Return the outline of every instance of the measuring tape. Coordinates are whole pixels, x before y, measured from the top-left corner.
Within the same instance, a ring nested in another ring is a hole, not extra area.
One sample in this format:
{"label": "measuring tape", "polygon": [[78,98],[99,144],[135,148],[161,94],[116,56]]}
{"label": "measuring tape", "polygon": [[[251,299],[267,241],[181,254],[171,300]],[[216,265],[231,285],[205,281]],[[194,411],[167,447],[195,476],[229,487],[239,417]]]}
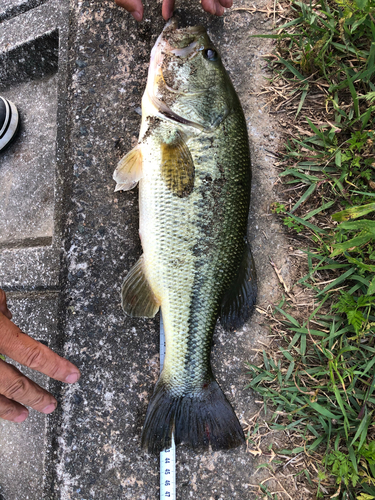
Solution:
{"label": "measuring tape", "polygon": [[[172,433],[172,439],[170,448],[161,452],[160,455],[160,500],[170,499],[171,500],[176,500],[176,458],[174,436]],[[165,356],[166,346],[163,321],[161,313],[160,314],[160,372],[162,369]]]}

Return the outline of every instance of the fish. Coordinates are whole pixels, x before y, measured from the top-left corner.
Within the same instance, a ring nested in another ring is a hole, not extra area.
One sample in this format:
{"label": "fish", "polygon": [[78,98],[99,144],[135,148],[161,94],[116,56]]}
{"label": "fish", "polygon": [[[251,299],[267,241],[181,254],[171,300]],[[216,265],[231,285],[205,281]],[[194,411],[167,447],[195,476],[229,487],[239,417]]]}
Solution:
{"label": "fish", "polygon": [[246,123],[240,102],[218,52],[203,26],[178,27],[178,21],[174,17],[164,28],[152,49],[146,87],[142,99],[142,118],[138,143],[118,164],[113,176],[116,183],[115,191],[127,191],[139,184],[139,232],[143,253],[126,277],[121,290],[122,309],[130,316],[152,318],[161,309],[164,324],[166,347],[164,365],[147,408],[140,444],[151,454],[170,448],[172,433],[176,444],[184,443],[196,451],[230,449],[243,444],[245,440],[242,427],[232,407],[215,378],[210,363],[212,340],[217,320],[229,331],[237,329],[249,318],[256,300],[257,288],[255,265],[247,239],[247,226],[250,198],[251,176],[250,154]]}

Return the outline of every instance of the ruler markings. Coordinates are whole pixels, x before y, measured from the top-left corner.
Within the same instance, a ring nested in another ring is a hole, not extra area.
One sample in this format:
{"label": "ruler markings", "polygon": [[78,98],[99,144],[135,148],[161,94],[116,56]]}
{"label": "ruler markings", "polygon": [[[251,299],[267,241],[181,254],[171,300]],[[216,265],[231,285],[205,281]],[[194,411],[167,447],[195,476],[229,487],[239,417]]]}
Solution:
{"label": "ruler markings", "polygon": [[[160,455],[160,500],[170,499],[171,500],[176,500],[176,456],[174,438],[172,433],[172,440],[170,448],[161,452]],[[162,369],[165,356],[166,346],[163,321],[161,311],[160,314],[160,372]]]}

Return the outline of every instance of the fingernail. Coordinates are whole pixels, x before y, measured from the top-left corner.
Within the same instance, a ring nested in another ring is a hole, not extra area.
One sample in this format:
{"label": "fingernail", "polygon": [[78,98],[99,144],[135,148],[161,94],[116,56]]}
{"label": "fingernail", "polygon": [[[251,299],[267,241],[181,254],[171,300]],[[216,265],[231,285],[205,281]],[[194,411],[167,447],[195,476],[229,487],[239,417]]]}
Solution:
{"label": "fingernail", "polygon": [[13,419],[13,422],[19,423],[24,421],[28,417],[28,413],[26,410],[19,415]]}
{"label": "fingernail", "polygon": [[142,14],[140,12],[136,11],[132,12],[133,17],[139,22],[142,20]]}
{"label": "fingernail", "polygon": [[70,374],[66,377],[65,382],[70,383],[75,383],[80,378],[80,374],[76,372]]}
{"label": "fingernail", "polygon": [[47,414],[52,413],[55,409],[57,405],[53,403],[47,406],[43,409],[41,411],[42,413]]}

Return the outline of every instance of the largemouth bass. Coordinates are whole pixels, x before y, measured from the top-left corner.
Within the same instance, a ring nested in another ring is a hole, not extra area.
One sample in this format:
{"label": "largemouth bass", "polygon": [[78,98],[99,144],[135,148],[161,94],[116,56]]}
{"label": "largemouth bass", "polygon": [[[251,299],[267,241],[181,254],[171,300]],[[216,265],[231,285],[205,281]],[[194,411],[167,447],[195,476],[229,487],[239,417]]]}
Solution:
{"label": "largemouth bass", "polygon": [[142,445],[150,452],[158,452],[170,446],[173,431],[176,444],[185,443],[196,449],[228,449],[244,443],[243,430],[230,404],[213,376],[210,361],[212,338],[216,322],[219,316],[224,327],[231,329],[239,327],[249,316],[256,297],[256,278],[254,264],[246,237],[250,192],[250,158],[246,124],[239,100],[218,53],[203,27],[177,28],[176,20],[172,20],[165,27],[152,50],[147,85],[142,100],[142,121],[138,145],[120,161],[114,175],[117,190],[131,190],[139,181],[140,236],[144,253],[128,274],[122,287],[122,307],[129,316],[153,317],[161,307],[166,339],[166,354],[163,369],[149,404],[142,433]]}

